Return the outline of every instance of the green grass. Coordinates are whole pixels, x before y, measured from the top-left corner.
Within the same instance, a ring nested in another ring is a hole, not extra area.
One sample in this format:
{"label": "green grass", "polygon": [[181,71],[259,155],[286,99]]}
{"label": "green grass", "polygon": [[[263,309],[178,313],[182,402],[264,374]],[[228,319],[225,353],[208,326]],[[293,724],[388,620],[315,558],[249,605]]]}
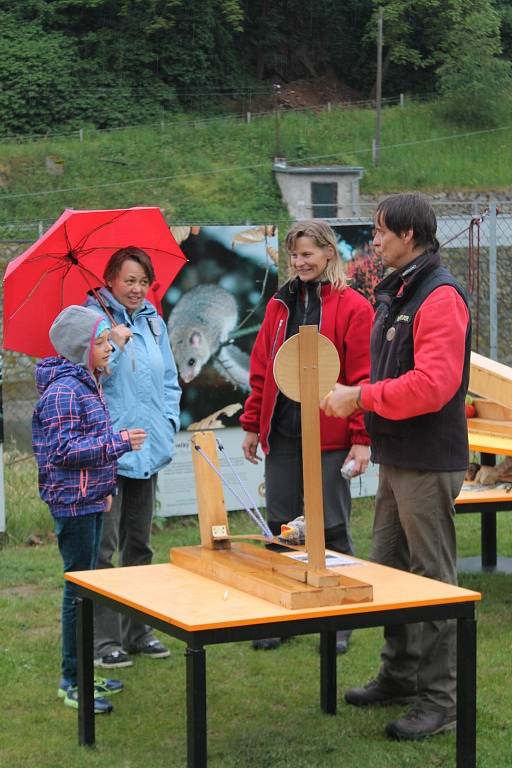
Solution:
{"label": "green grass", "polygon": [[[186,114],[161,128],[155,126],[122,129],[108,133],[86,132],[83,144],[76,138],[55,138],[28,143],[0,143],[0,170],[7,182],[0,190],[1,222],[52,220],[66,207],[85,208],[114,208],[140,204],[161,206],[171,221],[235,223],[242,221],[289,220],[270,168],[276,149],[276,125],[273,115],[256,117],[251,123],[215,118],[194,125]],[[504,190],[510,187],[510,143],[512,125],[501,131],[438,141],[442,137],[468,133],[468,128],[444,122],[438,102],[408,103],[405,108],[389,107],[383,111],[380,167],[372,167],[371,146],[374,133],[373,110],[340,108],[318,113],[311,111],[283,113],[280,120],[279,151],[291,162],[306,164],[360,164],[365,170],[360,191],[374,194],[415,188],[449,195],[454,190]],[[63,176],[49,176],[45,169],[45,158],[50,155],[63,160]]]}
{"label": "green grass", "polygon": [[[113,699],[115,711],[112,716],[96,718],[97,746],[90,750],[77,747],[76,712],[66,709],[56,695],[59,667],[59,612],[62,582],[60,558],[55,543],[37,547],[9,546],[0,551],[0,611],[2,618],[0,645],[0,685],[4,706],[0,726],[0,765],[50,767],[65,765],[69,768],[137,768],[145,764],[155,768],[186,766],[185,665],[183,643],[167,638],[173,654],[170,660],[137,659],[133,668],[122,671],[126,691]],[[318,638],[313,635],[294,639],[275,652],[254,652],[248,643],[214,646],[207,649],[208,681],[208,741],[209,765],[215,768],[279,766],[357,768],[362,765],[434,768],[454,765],[455,735],[444,735],[419,744],[391,744],[382,733],[385,723],[400,712],[399,708],[362,711],[344,705],[341,694],[345,687],[365,681],[376,672],[381,641],[380,629],[356,631],[349,654],[339,659],[339,713],[335,718],[322,715],[319,708]],[[483,592],[484,600],[479,608],[478,681],[478,768],[511,768],[510,748],[510,712],[512,708],[512,690],[509,683],[512,648],[512,576],[497,574],[461,574],[460,585]],[[156,562],[167,562],[169,546],[199,542],[196,518],[173,519],[153,536]],[[360,556],[369,555],[373,499],[354,501],[353,530]],[[461,555],[479,554],[478,516],[465,514],[457,519]],[[512,556],[512,522],[509,515],[499,515],[499,554]],[[235,532],[251,530],[245,514],[232,514],[230,523]]]}

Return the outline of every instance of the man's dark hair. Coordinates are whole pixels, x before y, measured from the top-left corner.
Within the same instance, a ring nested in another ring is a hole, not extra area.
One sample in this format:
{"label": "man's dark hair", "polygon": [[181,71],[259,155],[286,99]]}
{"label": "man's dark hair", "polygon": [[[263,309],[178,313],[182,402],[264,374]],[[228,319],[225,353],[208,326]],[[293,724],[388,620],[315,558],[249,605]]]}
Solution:
{"label": "man's dark hair", "polygon": [[149,255],[143,250],[134,246],[129,246],[120,249],[113,253],[108,262],[103,275],[106,284],[114,279],[120,272],[125,261],[130,260],[137,262],[144,270],[148,279],[150,284],[154,282],[155,276],[154,269]]}
{"label": "man's dark hair", "polygon": [[398,236],[412,228],[415,246],[424,246],[439,249],[439,243],[436,237],[437,222],[434,210],[428,198],[418,193],[401,193],[389,196],[379,203],[375,215],[375,221],[384,223],[386,227]]}

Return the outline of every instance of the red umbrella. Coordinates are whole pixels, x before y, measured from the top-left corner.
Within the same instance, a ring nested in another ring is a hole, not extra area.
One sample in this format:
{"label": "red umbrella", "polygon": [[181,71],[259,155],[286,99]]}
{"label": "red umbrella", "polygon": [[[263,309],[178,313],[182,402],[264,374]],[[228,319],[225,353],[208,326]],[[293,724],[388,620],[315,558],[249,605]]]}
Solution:
{"label": "red umbrella", "polygon": [[136,207],[122,210],[86,211],[67,209],[44,235],[26,251],[8,264],[4,277],[4,303],[3,344],[4,348],[39,357],[56,354],[48,337],[50,325],[62,309],[72,304],[82,304],[88,291],[103,286],[103,271],[112,253],[122,247],[135,246],[145,250],[151,258],[155,272],[155,279],[147,298],[160,300],[167,289],[187,260],[177,244],[159,208],[153,207]]}

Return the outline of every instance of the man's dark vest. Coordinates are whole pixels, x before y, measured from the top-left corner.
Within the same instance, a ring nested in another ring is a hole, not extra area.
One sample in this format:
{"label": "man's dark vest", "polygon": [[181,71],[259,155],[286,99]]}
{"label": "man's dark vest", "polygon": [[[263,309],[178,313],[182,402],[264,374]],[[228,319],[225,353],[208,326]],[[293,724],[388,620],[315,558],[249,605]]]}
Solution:
{"label": "man's dark vest", "polygon": [[[372,412],[365,413],[365,423],[372,440],[372,459],[377,463],[427,471],[453,471],[466,470],[468,463],[467,423],[465,416],[465,397],[469,381],[471,342],[471,326],[469,323],[466,337],[464,365],[461,384],[454,396],[441,410],[408,419],[398,420],[386,419]],[[465,292],[445,267],[441,266],[439,254],[427,251],[405,267],[387,276],[376,288],[376,313],[371,336],[371,382],[398,377],[414,368],[414,351],[413,326],[416,313],[429,294],[443,284],[454,287],[468,306]],[[450,323],[451,317],[440,317],[439,322]],[[403,284],[403,293],[396,295]]]}

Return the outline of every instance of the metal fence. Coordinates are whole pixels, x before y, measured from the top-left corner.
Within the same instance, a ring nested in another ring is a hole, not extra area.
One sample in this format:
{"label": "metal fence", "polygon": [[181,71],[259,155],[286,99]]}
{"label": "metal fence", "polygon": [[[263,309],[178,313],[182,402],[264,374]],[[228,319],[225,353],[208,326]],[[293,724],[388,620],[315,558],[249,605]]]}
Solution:
{"label": "metal fence", "polygon": [[[453,202],[444,200],[435,202],[438,219],[438,237],[442,245],[444,261],[469,294],[474,330],[472,349],[506,364],[512,364],[512,296],[510,288],[512,281],[512,202],[483,203]],[[5,440],[7,449],[15,448],[30,455],[30,426],[32,409],[37,398],[33,377],[34,360],[23,355],[3,351],[3,395]],[[18,240],[5,237],[6,233],[0,233],[0,267],[3,273],[8,261],[16,257],[40,234],[41,228],[38,223],[26,224],[24,233]],[[371,224],[375,203],[359,205],[359,216],[350,219],[338,220],[338,224]]]}

